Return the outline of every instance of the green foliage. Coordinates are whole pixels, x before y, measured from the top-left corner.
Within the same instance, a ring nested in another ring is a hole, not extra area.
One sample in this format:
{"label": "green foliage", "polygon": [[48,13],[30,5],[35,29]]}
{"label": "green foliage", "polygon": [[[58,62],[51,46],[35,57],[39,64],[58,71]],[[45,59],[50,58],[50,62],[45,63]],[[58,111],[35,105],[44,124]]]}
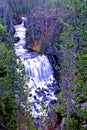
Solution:
{"label": "green foliage", "polygon": [[27,114],[27,118],[26,116],[27,120],[26,122],[23,126],[23,128],[27,130],[37,130],[37,128],[35,126],[33,119],[31,115],[31,111],[28,111]]}
{"label": "green foliage", "polygon": [[15,68],[11,65],[15,64],[11,62],[13,62],[12,58],[14,58],[14,56],[12,50],[8,50],[3,42],[2,44],[1,42],[0,49],[0,96],[1,100],[0,101],[0,121],[7,129],[8,130],[15,130],[17,127],[17,117],[16,113],[17,109],[17,104],[15,96],[15,93],[14,88],[15,90],[14,83],[14,77],[13,68]]}
{"label": "green foliage", "polygon": [[58,102],[59,104],[56,108],[56,112],[62,113],[60,114],[64,117],[68,116],[67,115],[67,110],[66,112],[67,108],[67,104],[66,99],[63,99],[63,96],[61,92],[58,94]]}
{"label": "green foliage", "polygon": [[[27,96],[29,95],[28,85],[27,87],[26,81],[29,82],[29,78],[27,76],[26,78],[24,67],[22,63],[23,62],[19,60],[18,64],[16,64],[16,60],[15,55],[13,50],[8,50],[5,44],[6,43],[1,43],[0,48],[0,96],[1,100],[0,101],[0,123],[2,123],[7,129],[8,130],[16,130],[17,128],[17,124],[19,125],[23,125],[18,123],[20,122],[20,118],[23,118],[22,113],[22,112],[28,114],[26,113],[29,109],[29,105],[27,100]],[[21,111],[22,104],[24,106],[25,106],[23,111]],[[30,117],[25,117],[30,119],[29,120],[31,119],[31,115]],[[20,117],[18,121],[17,117]],[[34,124],[32,120],[31,122]],[[27,110],[26,112],[24,111]],[[33,127],[32,125],[31,127]]]}
{"label": "green foliage", "polygon": [[[87,113],[86,109],[83,109],[81,104],[85,102],[87,102],[87,63],[87,31],[86,25],[87,25],[86,21],[86,16],[87,10],[86,11],[87,5],[83,2],[82,2],[79,0],[73,0],[72,3],[73,10],[74,14],[74,18],[70,23],[70,25],[64,27],[63,31],[62,31],[60,39],[61,39],[62,60],[62,64],[61,66],[62,70],[60,71],[62,76],[61,77],[63,83],[62,94],[59,95],[58,94],[58,98],[59,106],[57,107],[57,111],[61,113],[66,120],[65,125],[67,126],[63,127],[67,130],[83,130],[86,128],[83,128],[82,123],[87,121],[86,120]],[[69,96],[68,89],[69,91],[68,84],[70,83],[72,84],[71,93],[71,100],[70,119],[67,118],[68,110],[69,104],[68,106],[69,101],[68,94]],[[70,81],[69,74],[71,57],[72,58],[74,59],[74,67],[72,71],[73,71],[73,76],[71,80]],[[70,55],[73,54],[73,57]],[[60,22],[64,22],[62,21],[60,20]],[[62,95],[64,94],[65,92],[65,95]],[[84,13],[85,11],[86,13]]]}
{"label": "green foliage", "polygon": [[0,22],[0,39],[2,39],[4,37],[5,33],[5,28]]}
{"label": "green foliage", "polygon": [[[83,53],[81,57],[81,55],[77,55],[76,58],[78,64],[77,67],[77,73],[75,73],[77,77],[77,81],[76,82],[78,83],[76,83],[78,87],[77,86],[78,91],[76,90],[78,92],[74,92],[77,94],[80,101],[81,102],[83,102],[87,100],[86,96],[87,94],[87,89],[86,85],[87,77],[87,54],[84,54],[83,56]],[[81,95],[79,94],[82,93]]]}
{"label": "green foliage", "polygon": [[[55,6],[60,5],[64,6],[70,4],[71,3],[70,0],[65,0],[67,1],[63,0],[62,1],[60,0],[53,0],[54,2],[54,4]],[[48,7],[52,7],[52,0],[51,1],[47,1]]]}
{"label": "green foliage", "polygon": [[4,95],[1,100],[0,103],[0,122],[4,125],[5,125],[8,130],[15,130],[17,127],[17,115],[16,114],[17,106],[15,98],[15,96],[13,96],[12,91],[10,93],[9,90],[3,90],[7,92],[4,93]]}
{"label": "green foliage", "polygon": [[74,46],[75,45],[69,42],[67,44],[67,49],[73,48]]}
{"label": "green foliage", "polygon": [[[74,116],[72,117],[71,118],[67,123],[70,125],[68,125],[68,129],[66,130],[82,130],[81,126],[79,126],[80,123],[78,119],[77,120]],[[78,116],[78,118],[79,118],[79,117]]]}
{"label": "green foliage", "polygon": [[[6,46],[8,49],[12,49],[13,51],[14,52],[13,47],[14,49],[13,37],[12,38],[11,34],[7,33],[5,36],[4,40],[6,44]],[[15,55],[16,54],[14,54],[14,55]]]}

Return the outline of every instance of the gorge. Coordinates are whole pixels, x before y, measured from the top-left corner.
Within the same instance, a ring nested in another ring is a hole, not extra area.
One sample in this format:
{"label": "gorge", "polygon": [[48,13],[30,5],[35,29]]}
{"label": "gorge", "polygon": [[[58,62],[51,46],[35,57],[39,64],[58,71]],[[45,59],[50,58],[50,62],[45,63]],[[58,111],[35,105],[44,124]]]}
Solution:
{"label": "gorge", "polygon": [[24,18],[22,18],[22,23],[14,26],[15,30],[15,32],[14,37],[18,37],[20,40],[18,42],[14,43],[15,51],[17,57],[21,59],[24,65],[26,74],[30,77],[29,83],[27,83],[30,90],[29,95],[29,101],[32,105],[32,115],[35,117],[41,116],[41,102],[44,102],[46,108],[47,106],[48,108],[50,101],[51,101],[57,98],[55,94],[55,84],[53,88],[53,86],[56,82],[53,76],[53,69],[49,61],[49,60],[46,55],[38,53],[39,52],[30,51],[25,48],[25,43],[26,43],[25,39],[26,29],[24,26]]}
{"label": "gorge", "polygon": [[0,130],[87,130],[87,0],[24,0],[0,0]]}

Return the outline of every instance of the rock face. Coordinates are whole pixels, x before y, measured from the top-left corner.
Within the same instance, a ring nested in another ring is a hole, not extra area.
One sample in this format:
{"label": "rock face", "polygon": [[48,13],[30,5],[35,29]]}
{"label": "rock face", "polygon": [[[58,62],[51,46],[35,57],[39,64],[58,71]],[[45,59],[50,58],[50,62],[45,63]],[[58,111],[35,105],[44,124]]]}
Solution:
{"label": "rock face", "polygon": [[43,126],[43,129],[41,130],[60,130],[60,125],[62,121],[62,117],[61,114],[53,111],[50,111],[48,114],[48,116]]}
{"label": "rock face", "polygon": [[15,25],[21,24],[22,22],[22,18],[18,16],[14,16],[13,23]]}
{"label": "rock face", "polygon": [[[58,53],[59,45],[59,41],[60,43],[59,38],[60,34],[63,27],[63,24],[62,24],[58,22],[56,17],[47,17],[47,21],[46,18],[37,18],[34,16],[33,18],[32,15],[28,23],[26,24],[28,24],[26,36],[26,48],[30,49],[35,51],[35,50],[43,53],[52,54],[56,54]],[[56,47],[57,49],[57,50],[55,49]],[[54,46],[55,44],[55,48]],[[38,48],[40,49],[37,49]]]}
{"label": "rock face", "polygon": [[11,30],[11,34],[13,34],[14,36],[15,32],[15,29],[12,25]]}
{"label": "rock face", "polygon": [[54,71],[54,75],[55,79],[59,80],[59,71],[61,71],[57,68],[57,64],[59,68],[60,66],[60,64],[58,56],[55,54],[49,54],[47,55],[50,62],[52,66]]}
{"label": "rock face", "polygon": [[31,50],[35,51],[40,52],[41,49],[40,40],[41,39],[37,38],[35,40],[34,38],[33,44],[29,46],[27,43],[26,47],[30,50]]}
{"label": "rock face", "polygon": [[14,43],[18,42],[20,39],[19,37],[14,37]]}

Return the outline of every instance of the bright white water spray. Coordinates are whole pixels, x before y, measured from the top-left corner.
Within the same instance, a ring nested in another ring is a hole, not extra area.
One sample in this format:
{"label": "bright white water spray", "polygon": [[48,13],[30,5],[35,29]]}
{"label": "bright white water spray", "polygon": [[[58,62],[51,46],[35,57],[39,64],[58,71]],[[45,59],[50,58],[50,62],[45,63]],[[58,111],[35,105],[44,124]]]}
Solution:
{"label": "bright white water spray", "polygon": [[29,87],[29,89],[31,89],[30,93],[28,93],[32,96],[28,97],[30,103],[31,102],[33,104],[32,107],[32,114],[35,118],[36,117],[41,115],[41,102],[42,100],[47,107],[48,105],[51,100],[56,98],[54,92],[54,88],[52,86],[53,80],[54,82],[53,74],[53,70],[48,59],[46,55],[43,54],[43,55],[36,52],[30,52],[24,47],[26,42],[25,40],[26,36],[25,37],[26,32],[26,28],[24,26],[24,20],[26,20],[23,16],[22,21],[23,19],[22,24],[18,25],[16,25],[14,26],[16,33],[15,31],[14,37],[18,37],[20,38],[19,42],[15,43],[14,42],[15,51],[16,55],[22,60],[25,67],[26,74],[30,77],[30,79],[29,83],[27,83]]}

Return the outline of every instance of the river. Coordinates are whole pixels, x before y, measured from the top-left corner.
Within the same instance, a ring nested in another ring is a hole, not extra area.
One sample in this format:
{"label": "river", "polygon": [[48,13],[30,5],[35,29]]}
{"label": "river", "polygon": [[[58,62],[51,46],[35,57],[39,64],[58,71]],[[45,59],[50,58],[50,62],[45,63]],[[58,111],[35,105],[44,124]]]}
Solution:
{"label": "river", "polygon": [[50,101],[54,99],[56,99],[56,97],[54,93],[54,88],[52,84],[56,81],[55,80],[53,76],[53,70],[49,61],[46,55],[31,51],[27,50],[25,47],[26,39],[25,41],[26,35],[25,37],[26,32],[26,28],[24,26],[24,18],[22,18],[22,24],[16,25],[14,26],[16,33],[15,31],[14,37],[18,37],[21,39],[16,43],[14,43],[15,52],[17,57],[21,59],[24,65],[26,74],[30,77],[30,79],[28,85],[29,89],[31,89],[31,91],[29,93],[29,101],[32,105],[32,114],[34,117],[41,116],[42,112],[41,111],[41,102],[44,102],[46,108],[47,107],[48,107]]}

